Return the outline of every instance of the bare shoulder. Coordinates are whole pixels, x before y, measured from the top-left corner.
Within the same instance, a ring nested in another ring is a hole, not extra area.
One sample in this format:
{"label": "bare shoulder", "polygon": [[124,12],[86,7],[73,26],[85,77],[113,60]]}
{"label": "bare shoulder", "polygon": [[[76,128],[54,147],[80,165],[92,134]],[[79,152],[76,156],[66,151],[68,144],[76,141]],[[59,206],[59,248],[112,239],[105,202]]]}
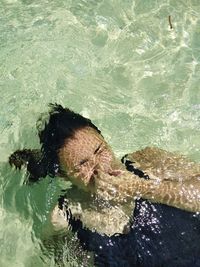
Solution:
{"label": "bare shoulder", "polygon": [[188,159],[184,156],[173,152],[169,152],[159,148],[155,147],[147,147],[143,149],[132,153],[127,156],[131,161],[135,162],[136,166],[146,173],[160,178],[161,179],[178,180],[180,181],[185,180],[189,180],[196,177],[200,179],[200,164],[192,161]]}

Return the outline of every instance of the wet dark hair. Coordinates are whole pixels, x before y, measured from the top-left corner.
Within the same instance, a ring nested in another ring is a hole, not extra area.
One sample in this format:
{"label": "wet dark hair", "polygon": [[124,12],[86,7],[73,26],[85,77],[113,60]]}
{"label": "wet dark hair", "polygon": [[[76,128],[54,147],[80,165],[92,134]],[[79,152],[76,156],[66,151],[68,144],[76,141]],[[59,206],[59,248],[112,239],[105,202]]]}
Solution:
{"label": "wet dark hair", "polygon": [[90,127],[97,131],[100,135],[102,133],[90,120],[71,110],[67,108],[63,108],[61,105],[55,104],[50,104],[49,119],[45,124],[43,129],[38,129],[39,138],[42,145],[41,149],[43,153],[43,162],[47,165],[48,174],[54,177],[59,170],[59,161],[58,157],[57,152],[64,144],[67,140],[73,136],[76,130],[86,127]]}

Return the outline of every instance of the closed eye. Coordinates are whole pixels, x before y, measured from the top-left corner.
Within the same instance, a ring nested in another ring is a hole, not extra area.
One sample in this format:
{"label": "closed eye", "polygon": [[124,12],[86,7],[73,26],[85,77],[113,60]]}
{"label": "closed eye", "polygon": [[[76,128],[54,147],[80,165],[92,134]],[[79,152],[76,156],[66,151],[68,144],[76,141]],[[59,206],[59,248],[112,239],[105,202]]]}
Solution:
{"label": "closed eye", "polygon": [[96,149],[94,152],[95,155],[99,150],[101,147],[103,143],[101,143]]}
{"label": "closed eye", "polygon": [[82,165],[88,161],[88,159],[84,159],[80,161],[79,164],[80,165]]}

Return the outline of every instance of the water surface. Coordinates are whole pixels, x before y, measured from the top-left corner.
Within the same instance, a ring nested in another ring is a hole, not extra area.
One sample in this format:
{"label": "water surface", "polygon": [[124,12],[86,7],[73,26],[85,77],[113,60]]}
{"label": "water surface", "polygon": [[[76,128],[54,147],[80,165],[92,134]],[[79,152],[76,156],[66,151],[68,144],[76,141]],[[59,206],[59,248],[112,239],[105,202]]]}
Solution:
{"label": "water surface", "polygon": [[[147,0],[143,1],[117,0],[60,0],[56,1],[0,0],[0,89],[1,95],[0,128],[1,133],[0,146],[1,161],[0,174],[1,178],[0,189],[1,206],[0,211],[0,263],[1,267],[32,266],[55,266],[53,258],[45,258],[40,249],[40,236],[49,226],[49,215],[63,186],[59,181],[48,178],[40,183],[31,187],[24,186],[25,171],[20,173],[10,168],[7,163],[8,157],[14,150],[25,147],[35,148],[39,146],[35,123],[41,112],[47,111],[47,104],[56,102],[68,107],[90,118],[100,129],[119,157],[126,153],[151,145],[184,154],[198,162],[200,158],[200,92],[199,88],[200,66],[200,18],[199,20],[200,4],[198,0],[178,1]],[[172,30],[169,24],[168,16],[171,16]]]}

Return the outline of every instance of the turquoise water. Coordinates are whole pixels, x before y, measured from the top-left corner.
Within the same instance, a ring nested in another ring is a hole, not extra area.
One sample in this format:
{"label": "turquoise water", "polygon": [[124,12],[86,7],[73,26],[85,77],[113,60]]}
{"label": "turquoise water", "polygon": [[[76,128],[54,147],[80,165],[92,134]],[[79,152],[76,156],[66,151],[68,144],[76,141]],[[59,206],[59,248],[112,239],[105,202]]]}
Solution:
{"label": "turquoise water", "polygon": [[[149,0],[140,1],[118,0],[60,0],[54,1],[0,0],[0,86],[1,94],[0,127],[1,134],[0,143],[0,182],[0,267],[32,266],[54,266],[53,257],[48,258],[42,255],[40,237],[48,232],[50,211],[55,204],[61,188],[65,186],[58,181],[47,179],[31,187],[24,186],[25,171],[19,172],[11,169],[7,162],[8,157],[14,150],[25,147],[35,148],[39,146],[35,124],[40,114],[46,110],[49,102],[56,102],[68,107],[90,118],[100,129],[119,157],[126,153],[148,146],[156,146],[171,151],[177,151],[197,161],[200,159],[200,92],[199,88],[200,74],[200,4],[198,0],[177,1]],[[167,18],[171,15],[172,30]]]}

